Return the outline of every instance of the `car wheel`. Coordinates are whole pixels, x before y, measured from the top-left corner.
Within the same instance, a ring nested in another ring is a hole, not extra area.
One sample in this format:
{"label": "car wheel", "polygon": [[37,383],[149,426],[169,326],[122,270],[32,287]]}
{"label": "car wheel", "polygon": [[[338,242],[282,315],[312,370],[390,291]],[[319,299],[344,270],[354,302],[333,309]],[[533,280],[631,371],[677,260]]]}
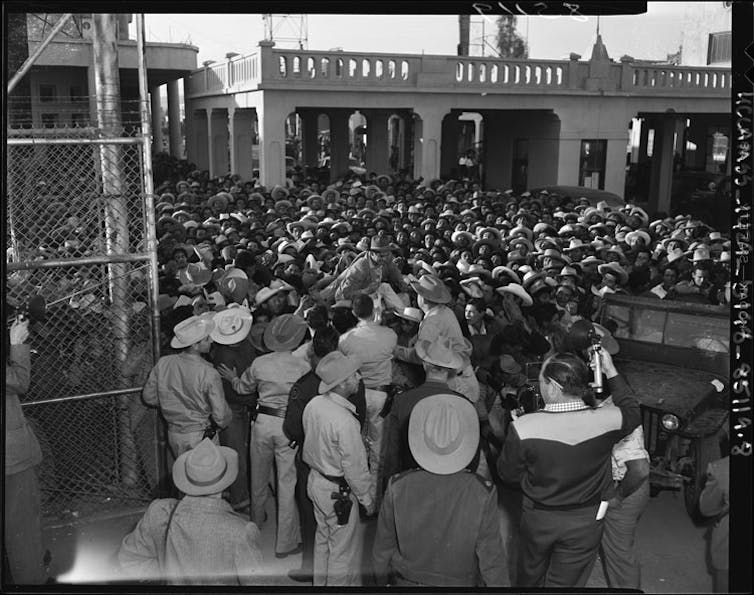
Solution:
{"label": "car wheel", "polygon": [[702,523],[705,519],[699,511],[699,496],[704,486],[707,467],[709,463],[720,458],[720,444],[718,435],[712,435],[694,441],[691,460],[687,469],[688,473],[683,473],[691,479],[684,486],[684,500],[687,512],[695,523]]}

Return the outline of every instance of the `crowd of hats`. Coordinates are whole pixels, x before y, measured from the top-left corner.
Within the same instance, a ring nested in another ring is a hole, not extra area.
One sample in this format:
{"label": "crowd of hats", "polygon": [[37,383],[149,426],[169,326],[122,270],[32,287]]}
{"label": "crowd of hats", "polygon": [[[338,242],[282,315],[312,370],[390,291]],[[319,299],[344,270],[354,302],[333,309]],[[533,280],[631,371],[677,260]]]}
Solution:
{"label": "crowd of hats", "polygon": [[[213,179],[197,170],[178,182],[161,184],[156,205],[160,263],[169,261],[176,245],[186,247],[191,261],[202,261],[218,280],[240,252],[248,252],[281,279],[291,280],[307,270],[319,279],[336,276],[356,255],[370,248],[376,235],[394,254],[396,264],[408,282],[428,274],[443,280],[453,294],[471,299],[488,297],[487,290],[506,287],[527,305],[540,292],[559,293],[563,299],[583,299],[585,294],[603,295],[607,290],[639,294],[661,279],[665,267],[675,268],[681,279],[695,267],[707,267],[726,283],[730,259],[730,240],[703,222],[686,215],[650,217],[644,209],[629,204],[618,208],[580,198],[575,200],[544,192],[487,191],[469,180],[414,181],[389,175],[350,176],[327,186],[299,177],[287,186],[267,188],[234,175]],[[281,287],[261,287],[263,301]],[[640,267],[635,260],[642,251],[646,254]]]}

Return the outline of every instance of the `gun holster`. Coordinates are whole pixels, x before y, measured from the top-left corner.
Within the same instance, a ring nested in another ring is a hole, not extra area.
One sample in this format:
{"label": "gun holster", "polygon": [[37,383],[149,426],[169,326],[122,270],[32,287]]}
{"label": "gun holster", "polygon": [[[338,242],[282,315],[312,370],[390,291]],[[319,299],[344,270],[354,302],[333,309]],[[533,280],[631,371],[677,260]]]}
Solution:
{"label": "gun holster", "polygon": [[385,402],[379,414],[380,417],[384,419],[389,414],[392,407],[395,396],[400,392],[400,388],[396,385],[390,384],[389,388]]}
{"label": "gun holster", "polygon": [[339,526],[347,525],[349,521],[351,512],[353,506],[353,502],[350,497],[351,491],[350,487],[344,482],[339,487],[339,492],[331,492],[331,499],[335,499],[334,508],[337,518],[337,522]]}

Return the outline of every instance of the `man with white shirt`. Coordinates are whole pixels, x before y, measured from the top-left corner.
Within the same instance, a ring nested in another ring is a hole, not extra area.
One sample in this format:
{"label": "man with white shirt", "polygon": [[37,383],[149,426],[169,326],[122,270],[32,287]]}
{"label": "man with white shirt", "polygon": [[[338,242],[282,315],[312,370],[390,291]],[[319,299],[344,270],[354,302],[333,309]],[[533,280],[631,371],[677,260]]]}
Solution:
{"label": "man with white shirt", "polygon": [[317,526],[315,540],[313,579],[313,586],[357,586],[361,584],[360,568],[364,542],[363,531],[355,505],[360,502],[369,514],[374,513],[375,484],[370,475],[355,407],[348,397],[356,391],[360,377],[358,360],[336,351],[323,357],[315,370],[320,379],[319,394],[307,404],[303,414],[304,441],[303,460],[311,469],[307,484],[307,491],[313,503]]}
{"label": "man with white shirt", "polygon": [[383,458],[382,447],[384,428],[384,419],[381,415],[386,402],[392,381],[392,365],[393,353],[397,345],[398,337],[393,330],[377,323],[374,319],[374,302],[368,294],[359,294],[354,297],[352,304],[352,311],[359,320],[356,327],[343,334],[339,341],[339,350],[346,355],[355,357],[359,362],[359,371],[364,381],[367,411],[365,444],[367,448],[370,472],[374,482],[380,481]]}

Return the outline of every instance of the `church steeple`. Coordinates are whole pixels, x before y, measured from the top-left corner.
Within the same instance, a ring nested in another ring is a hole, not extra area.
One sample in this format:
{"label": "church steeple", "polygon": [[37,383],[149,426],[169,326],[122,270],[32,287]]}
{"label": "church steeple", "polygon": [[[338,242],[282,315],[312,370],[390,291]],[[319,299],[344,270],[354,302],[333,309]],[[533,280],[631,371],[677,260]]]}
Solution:
{"label": "church steeple", "polygon": [[597,37],[595,42],[593,46],[590,61],[604,61],[609,62],[610,60],[605,46],[599,33],[597,33]]}

